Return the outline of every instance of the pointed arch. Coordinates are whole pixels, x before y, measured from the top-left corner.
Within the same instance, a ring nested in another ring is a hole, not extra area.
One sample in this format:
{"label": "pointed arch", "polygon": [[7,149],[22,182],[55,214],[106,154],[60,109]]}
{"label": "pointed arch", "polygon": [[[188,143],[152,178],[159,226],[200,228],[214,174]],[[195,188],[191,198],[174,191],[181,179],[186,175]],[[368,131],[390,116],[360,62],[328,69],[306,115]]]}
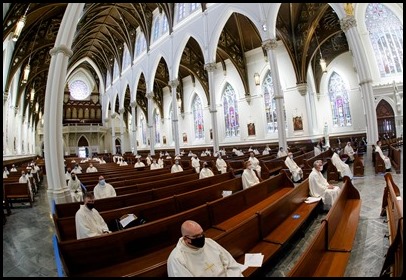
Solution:
{"label": "pointed arch", "polygon": [[238,108],[237,97],[234,88],[228,83],[226,83],[225,87],[222,94],[225,124],[225,137],[234,137],[240,135],[239,114]]}
{"label": "pointed arch", "polygon": [[328,82],[328,92],[332,113],[332,119],[333,127],[341,127],[352,126],[352,119],[350,109],[349,98],[347,89],[345,84],[342,78],[338,73],[334,71],[331,75]]}

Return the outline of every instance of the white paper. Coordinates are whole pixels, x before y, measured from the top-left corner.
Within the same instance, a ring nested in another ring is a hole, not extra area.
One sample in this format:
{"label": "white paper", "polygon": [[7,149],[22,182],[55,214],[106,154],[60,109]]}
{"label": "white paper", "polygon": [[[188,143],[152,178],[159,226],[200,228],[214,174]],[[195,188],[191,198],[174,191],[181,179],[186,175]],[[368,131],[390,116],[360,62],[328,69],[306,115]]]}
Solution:
{"label": "white paper", "polygon": [[245,271],[248,267],[248,266],[238,263],[239,269],[240,267],[241,272]]}
{"label": "white paper", "polygon": [[321,200],[321,197],[315,198],[317,197],[309,197],[303,202],[308,203],[313,203],[317,202]]}
{"label": "white paper", "polygon": [[121,225],[124,227],[125,227],[131,222],[137,219],[137,218],[138,217],[133,214],[128,214],[125,218],[121,219],[120,220]]}
{"label": "white paper", "polygon": [[222,193],[223,198],[224,197],[228,196],[232,194],[232,191],[225,191],[225,189]]}
{"label": "white paper", "polygon": [[246,266],[257,267],[261,267],[263,262],[264,256],[262,253],[257,253],[253,254],[245,254],[245,258],[244,265]]}

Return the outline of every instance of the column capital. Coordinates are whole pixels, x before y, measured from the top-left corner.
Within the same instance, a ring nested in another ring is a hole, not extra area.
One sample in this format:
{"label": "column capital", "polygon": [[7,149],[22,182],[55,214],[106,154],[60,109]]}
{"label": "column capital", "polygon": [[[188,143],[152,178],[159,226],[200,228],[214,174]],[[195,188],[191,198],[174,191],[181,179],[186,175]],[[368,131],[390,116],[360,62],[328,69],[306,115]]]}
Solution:
{"label": "column capital", "polygon": [[149,91],[151,92],[146,93],[146,96],[148,99],[152,99],[154,95],[153,91]]}
{"label": "column capital", "polygon": [[105,118],[104,120],[107,124],[108,123],[110,119],[109,118]]}
{"label": "column capital", "polygon": [[349,29],[354,28],[357,26],[356,20],[354,16],[351,16],[347,15],[347,16],[340,20],[340,24],[341,28],[344,32],[347,32]]}
{"label": "column capital", "polygon": [[307,83],[299,83],[301,84],[297,84],[297,88],[299,92],[302,96],[305,96],[307,93]]}
{"label": "column capital", "polygon": [[216,63],[214,62],[210,63],[206,63],[204,66],[204,69],[209,72],[213,72],[216,68]]}
{"label": "column capital", "polygon": [[49,51],[50,55],[53,56],[59,53],[62,53],[66,56],[71,57],[73,55],[73,51],[70,49],[65,45],[62,44],[58,46],[53,48]]}
{"label": "column capital", "polygon": [[120,108],[119,111],[120,114],[122,114],[126,111],[125,110],[124,108]]}
{"label": "column capital", "polygon": [[117,113],[115,112],[111,114],[111,118],[115,118],[117,115]]}
{"label": "column capital", "polygon": [[268,51],[268,50],[275,49],[277,48],[278,44],[276,39],[268,39],[262,42],[262,46],[264,49]]}
{"label": "column capital", "polygon": [[177,79],[173,79],[175,80],[170,80],[168,83],[168,84],[172,89],[176,88],[179,84],[179,80]]}
{"label": "column capital", "polygon": [[133,109],[134,106],[135,108],[137,104],[135,100],[131,102],[130,105]]}

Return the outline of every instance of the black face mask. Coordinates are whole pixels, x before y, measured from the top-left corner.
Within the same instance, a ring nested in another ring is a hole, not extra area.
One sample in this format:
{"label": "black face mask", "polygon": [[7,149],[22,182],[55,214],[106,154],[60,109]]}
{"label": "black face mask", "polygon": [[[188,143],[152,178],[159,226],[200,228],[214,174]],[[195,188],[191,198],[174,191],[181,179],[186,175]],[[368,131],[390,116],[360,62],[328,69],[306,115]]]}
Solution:
{"label": "black face mask", "polygon": [[89,210],[92,210],[94,207],[94,203],[87,203],[86,205]]}
{"label": "black face mask", "polygon": [[191,239],[190,238],[191,242],[191,246],[192,245],[196,247],[201,248],[205,245],[205,237],[203,234],[202,236],[197,238]]}
{"label": "black face mask", "polygon": [[76,176],[72,176],[72,180],[75,180],[76,178]]}

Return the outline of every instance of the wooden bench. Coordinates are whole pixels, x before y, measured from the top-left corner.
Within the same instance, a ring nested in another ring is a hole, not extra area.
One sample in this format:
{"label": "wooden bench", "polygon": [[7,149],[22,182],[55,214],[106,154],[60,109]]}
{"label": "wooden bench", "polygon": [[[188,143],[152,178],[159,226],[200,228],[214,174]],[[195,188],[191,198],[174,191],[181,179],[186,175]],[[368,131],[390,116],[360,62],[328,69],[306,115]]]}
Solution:
{"label": "wooden bench", "polygon": [[358,190],[353,186],[349,177],[345,176],[343,186],[337,199],[322,222],[320,227],[312,241],[288,275],[290,277],[343,277],[350,257],[352,246],[358,225],[361,206],[361,201]]}
{"label": "wooden bench", "polygon": [[364,177],[364,164],[362,158],[362,157],[358,152],[354,154],[353,171],[353,175],[357,177]]}
{"label": "wooden bench", "polygon": [[18,183],[9,183],[3,184],[4,192],[4,194],[11,208],[13,207],[12,204],[16,202],[22,203],[24,202],[28,202],[30,203],[30,207],[33,207],[33,202],[28,184],[29,183],[20,183],[16,182]]}
{"label": "wooden bench", "polygon": [[375,174],[381,173],[385,173],[386,171],[384,160],[383,160],[378,152],[374,152],[374,156],[373,154],[375,161],[374,165],[375,169]]}
{"label": "wooden bench", "polygon": [[387,217],[389,233],[389,243],[390,245],[385,256],[385,260],[380,273],[381,278],[389,276],[394,277],[399,277],[403,276],[403,203],[398,186],[394,182],[391,173],[386,173],[385,176],[386,186],[384,190],[383,199],[384,210]]}
{"label": "wooden bench", "polygon": [[401,172],[400,168],[401,164],[401,151],[399,148],[395,148],[393,145],[389,145],[389,152],[388,154],[391,161],[392,168],[395,170],[396,174],[400,174]]}
{"label": "wooden bench", "polygon": [[316,209],[321,205],[321,201],[309,204],[304,202],[309,195],[309,180],[307,179],[301,183],[288,193],[264,209],[258,212],[260,220],[261,235],[264,241],[282,245],[285,245],[311,217],[318,213]]}

